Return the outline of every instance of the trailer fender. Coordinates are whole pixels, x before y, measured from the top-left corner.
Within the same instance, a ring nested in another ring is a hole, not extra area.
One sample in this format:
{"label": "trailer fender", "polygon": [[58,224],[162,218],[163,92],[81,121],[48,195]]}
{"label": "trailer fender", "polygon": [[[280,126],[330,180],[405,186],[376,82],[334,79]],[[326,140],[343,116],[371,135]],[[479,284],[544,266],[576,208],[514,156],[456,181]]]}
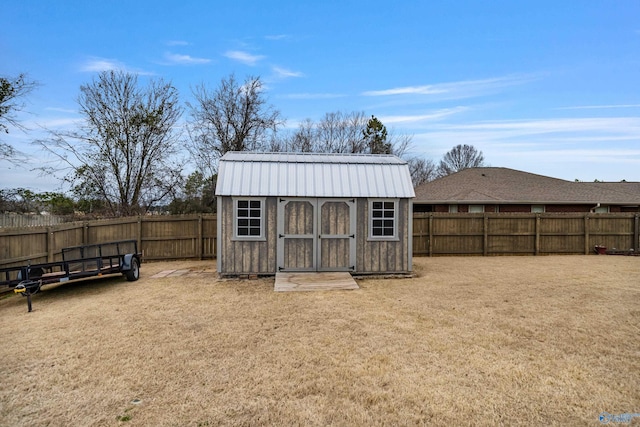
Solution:
{"label": "trailer fender", "polygon": [[[140,261],[138,257],[133,254],[128,254],[123,257],[123,265],[121,266],[121,270],[128,281],[135,281],[139,279],[139,273],[140,275],[139,266]],[[127,268],[124,267],[125,263],[127,266]]]}
{"label": "trailer fender", "polygon": [[135,254],[125,254],[123,257],[121,268],[122,271],[128,271],[132,269],[132,261],[135,257]]}

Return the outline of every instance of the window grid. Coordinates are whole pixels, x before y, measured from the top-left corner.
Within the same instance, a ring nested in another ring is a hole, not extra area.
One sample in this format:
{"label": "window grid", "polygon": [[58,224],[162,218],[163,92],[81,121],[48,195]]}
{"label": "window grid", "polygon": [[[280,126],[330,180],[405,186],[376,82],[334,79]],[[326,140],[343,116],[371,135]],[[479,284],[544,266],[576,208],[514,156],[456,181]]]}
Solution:
{"label": "window grid", "polygon": [[262,233],[262,200],[237,200],[236,211],[237,226],[236,233],[238,237],[261,237]]}
{"label": "window grid", "polygon": [[388,238],[395,237],[395,202],[391,201],[374,201],[371,205],[371,212],[372,220],[371,233],[372,237],[386,237]]}

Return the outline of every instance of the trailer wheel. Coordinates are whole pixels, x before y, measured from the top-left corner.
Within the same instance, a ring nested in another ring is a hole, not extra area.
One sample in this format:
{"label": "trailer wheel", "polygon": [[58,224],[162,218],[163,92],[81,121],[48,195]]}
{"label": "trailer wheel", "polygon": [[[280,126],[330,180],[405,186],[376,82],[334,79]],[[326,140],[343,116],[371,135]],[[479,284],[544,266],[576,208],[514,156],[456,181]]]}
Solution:
{"label": "trailer wheel", "polygon": [[125,275],[128,281],[135,281],[139,279],[139,264],[138,259],[134,257],[131,261],[131,269],[125,272]]}
{"label": "trailer wheel", "polygon": [[[44,270],[41,268],[34,268],[28,267],[27,271],[27,275],[29,279],[30,280],[37,279],[41,278],[44,274]],[[22,268],[17,274],[16,278],[21,281],[26,279],[27,278],[23,277],[22,278],[23,274]]]}
{"label": "trailer wheel", "polygon": [[41,268],[29,268],[29,277],[32,278],[39,278],[44,275],[44,270]]}

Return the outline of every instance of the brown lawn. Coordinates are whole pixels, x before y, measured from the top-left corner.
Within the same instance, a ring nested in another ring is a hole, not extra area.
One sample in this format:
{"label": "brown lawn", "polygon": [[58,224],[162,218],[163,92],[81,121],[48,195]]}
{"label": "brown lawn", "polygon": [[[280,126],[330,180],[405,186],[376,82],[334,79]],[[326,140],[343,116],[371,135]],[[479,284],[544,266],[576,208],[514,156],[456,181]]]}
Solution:
{"label": "brown lawn", "polygon": [[[0,392],[0,426],[77,426],[356,425],[600,425],[599,414],[640,413],[640,257],[595,256],[420,258],[413,260],[418,277],[413,279],[361,280],[357,291],[273,293],[273,279],[218,281],[213,262],[143,263],[139,282],[113,278],[52,286],[33,298],[34,312],[27,313],[25,298],[14,296],[0,300],[0,355],[3,365]],[[178,277],[150,278],[158,271],[188,269],[192,272]],[[640,415],[631,424],[640,426]]]}

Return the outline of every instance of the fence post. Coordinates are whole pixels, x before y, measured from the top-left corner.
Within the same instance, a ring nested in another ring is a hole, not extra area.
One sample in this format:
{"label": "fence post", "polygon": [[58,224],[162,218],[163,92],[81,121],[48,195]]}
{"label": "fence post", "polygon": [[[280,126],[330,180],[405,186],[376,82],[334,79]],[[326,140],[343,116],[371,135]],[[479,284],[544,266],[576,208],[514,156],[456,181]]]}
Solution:
{"label": "fence post", "polygon": [[203,260],[203,219],[202,214],[198,214],[198,222],[197,249],[196,247],[197,252],[197,256],[199,260]]}
{"label": "fence post", "polygon": [[89,223],[88,221],[84,221],[83,224],[83,230],[82,241],[82,245],[86,245],[90,244],[88,241],[88,235]]}
{"label": "fence post", "polygon": [[584,239],[585,239],[584,243],[585,255],[589,255],[590,253],[589,243],[590,239],[590,223],[589,219],[590,219],[588,214],[585,214],[584,221]]}
{"label": "fence post", "polygon": [[143,254],[144,257],[144,252],[142,248],[142,217],[140,214],[137,219],[137,246],[138,252]]}
{"label": "fence post", "polygon": [[488,255],[488,237],[489,219],[486,213],[485,213],[483,217],[483,255],[486,256]]}
{"label": "fence post", "polygon": [[52,263],[50,262],[54,262],[54,255],[53,238],[53,234],[51,226],[46,228],[47,237],[46,242],[47,240],[47,262]]}
{"label": "fence post", "polygon": [[539,256],[540,252],[540,237],[541,219],[540,214],[536,214],[535,225],[535,243],[534,254]]}
{"label": "fence post", "polygon": [[640,215],[636,214],[634,218],[634,251],[636,251],[640,250]]}
{"label": "fence post", "polygon": [[434,221],[433,214],[429,214],[428,226],[429,230],[428,231],[428,256],[432,257],[433,253],[433,243],[432,245],[433,239],[433,223]]}

